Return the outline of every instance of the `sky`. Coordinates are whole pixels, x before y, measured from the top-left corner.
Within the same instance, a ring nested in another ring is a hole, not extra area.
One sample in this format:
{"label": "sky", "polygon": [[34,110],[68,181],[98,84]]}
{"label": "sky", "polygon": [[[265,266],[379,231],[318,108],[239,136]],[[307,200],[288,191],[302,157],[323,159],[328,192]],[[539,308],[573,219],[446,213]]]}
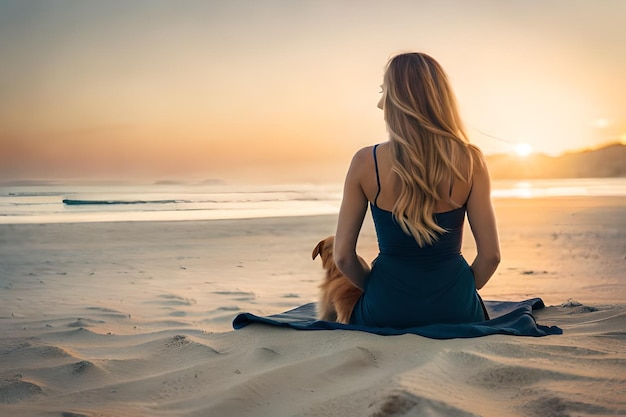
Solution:
{"label": "sky", "polygon": [[0,179],[204,179],[213,178],[258,181],[341,181],[353,154],[359,148],[387,140],[384,122],[377,105],[384,67],[390,57],[399,52],[424,51],[438,60],[448,74],[471,140],[487,154],[513,152],[517,144],[529,144],[534,151],[554,155],[626,140],[626,1],[620,0],[389,0],[230,0],[226,1],[172,0],[0,0]]}

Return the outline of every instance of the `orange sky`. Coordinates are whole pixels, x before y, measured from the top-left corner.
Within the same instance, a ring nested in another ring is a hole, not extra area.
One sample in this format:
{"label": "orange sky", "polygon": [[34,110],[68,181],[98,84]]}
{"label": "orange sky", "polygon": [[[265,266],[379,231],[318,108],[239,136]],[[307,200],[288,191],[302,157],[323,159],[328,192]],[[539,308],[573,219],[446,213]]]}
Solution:
{"label": "orange sky", "polygon": [[283,181],[341,181],[354,150],[386,139],[382,113],[376,107],[383,68],[390,55],[403,50],[421,50],[439,59],[452,80],[471,139],[487,153],[512,152],[516,143],[528,143],[537,151],[553,154],[626,139],[626,24],[626,2],[620,0],[484,1],[333,1],[329,0],[136,1],[115,0],[71,2],[0,0],[0,179],[111,178],[212,178]]}

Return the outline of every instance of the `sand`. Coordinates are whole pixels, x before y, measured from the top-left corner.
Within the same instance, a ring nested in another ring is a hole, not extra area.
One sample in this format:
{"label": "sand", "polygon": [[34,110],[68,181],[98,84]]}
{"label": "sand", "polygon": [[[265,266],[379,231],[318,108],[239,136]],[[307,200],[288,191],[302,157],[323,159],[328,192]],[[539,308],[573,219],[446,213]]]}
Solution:
{"label": "sand", "polygon": [[[248,311],[259,315],[276,313],[315,300],[322,267],[310,258],[315,243],[334,231],[336,216],[215,221],[17,225],[0,225],[0,416],[528,416],[626,416],[626,198],[579,198],[495,200],[504,259],[497,273],[481,292],[484,299],[517,300],[541,296],[548,307],[537,314],[539,324],[560,326],[565,334],[539,338],[496,335],[471,339],[435,340],[413,335],[383,336],[347,331],[302,332],[256,325],[232,332],[230,324],[237,312]],[[358,248],[367,260],[376,256],[375,240],[369,219]],[[470,259],[474,250],[469,233],[463,251]]]}

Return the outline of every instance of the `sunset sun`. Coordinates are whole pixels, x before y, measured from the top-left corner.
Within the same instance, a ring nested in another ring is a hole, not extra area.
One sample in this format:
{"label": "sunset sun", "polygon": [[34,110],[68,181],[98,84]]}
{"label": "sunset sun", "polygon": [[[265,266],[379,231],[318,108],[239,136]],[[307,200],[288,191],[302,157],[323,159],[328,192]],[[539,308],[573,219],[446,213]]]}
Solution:
{"label": "sunset sun", "polygon": [[516,154],[520,157],[525,157],[529,156],[532,152],[533,151],[532,146],[526,143],[521,143],[516,145],[514,149]]}

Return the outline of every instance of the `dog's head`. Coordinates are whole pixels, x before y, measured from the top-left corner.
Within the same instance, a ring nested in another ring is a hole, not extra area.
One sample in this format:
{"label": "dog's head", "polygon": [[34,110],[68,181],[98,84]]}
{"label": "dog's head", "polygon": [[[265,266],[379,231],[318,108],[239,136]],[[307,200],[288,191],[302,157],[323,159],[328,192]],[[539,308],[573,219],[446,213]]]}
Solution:
{"label": "dog's head", "polygon": [[334,265],[333,254],[334,236],[329,236],[318,243],[314,249],[312,253],[312,259],[314,259],[319,255],[321,256],[323,264],[323,269],[328,270]]}

